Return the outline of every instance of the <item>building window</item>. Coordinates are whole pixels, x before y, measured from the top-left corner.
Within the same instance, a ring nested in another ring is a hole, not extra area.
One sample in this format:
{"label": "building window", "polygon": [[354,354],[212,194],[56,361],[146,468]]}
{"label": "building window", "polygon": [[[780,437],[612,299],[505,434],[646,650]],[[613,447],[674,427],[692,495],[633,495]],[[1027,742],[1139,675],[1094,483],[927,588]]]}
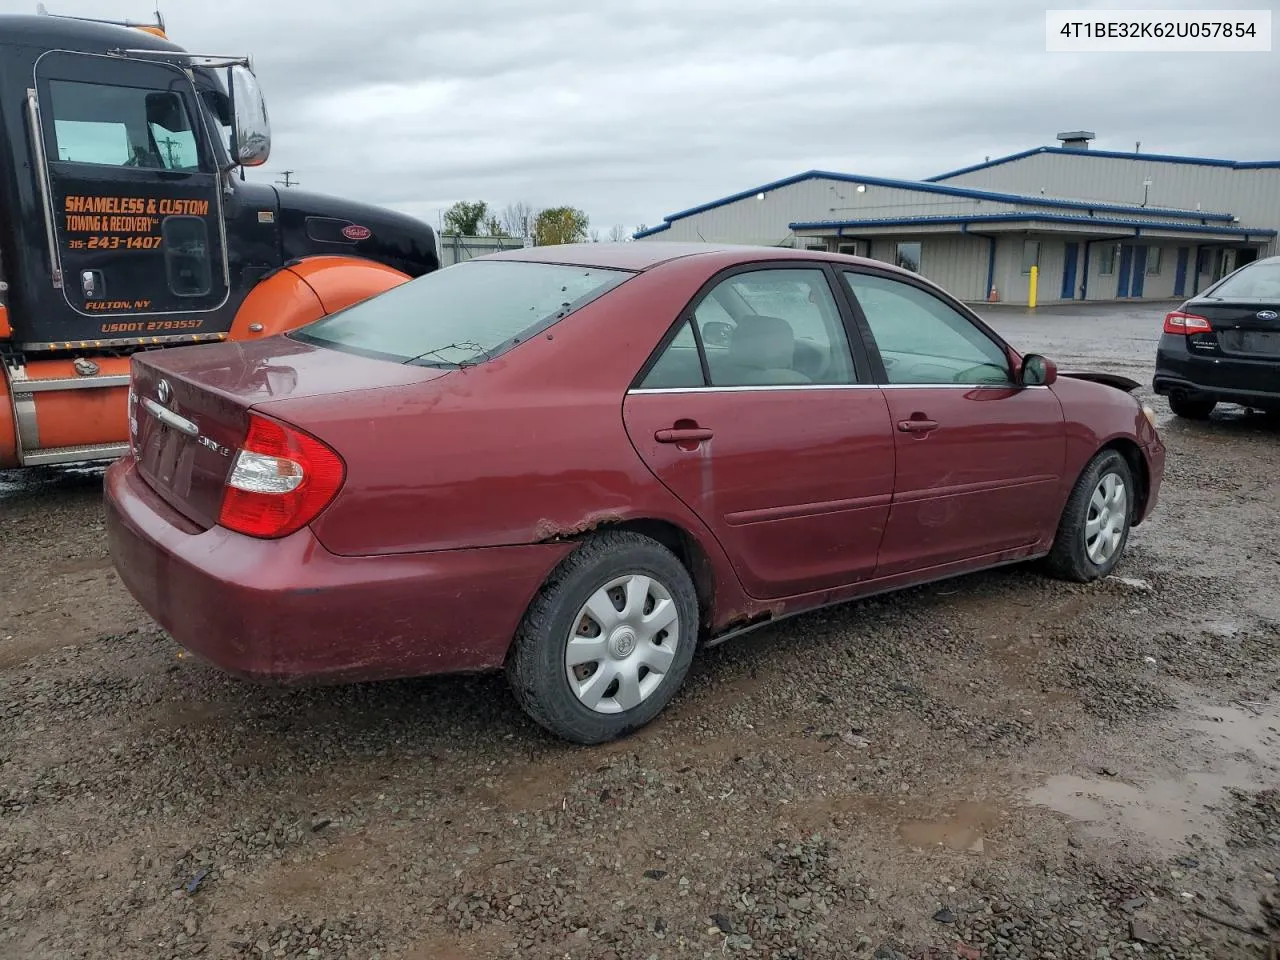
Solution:
{"label": "building window", "polygon": [[1107,244],[1099,248],[1099,275],[1105,276],[1113,275],[1115,270],[1116,247],[1112,244]]}
{"label": "building window", "polygon": [[844,255],[859,256],[859,244],[856,242],[840,243],[838,246],[838,253]]}
{"label": "building window", "polygon": [[898,242],[896,250],[896,262],[899,267],[916,272],[920,271],[922,244],[918,242]]}
{"label": "building window", "polygon": [[1147,255],[1146,274],[1152,276],[1160,274],[1161,270],[1162,252],[1162,248],[1158,246],[1150,246],[1147,250]]}
{"label": "building window", "polygon": [[1021,273],[1025,275],[1029,275],[1033,266],[1039,266],[1040,242],[1036,241],[1026,240],[1023,245]]}
{"label": "building window", "polygon": [[827,252],[828,248],[826,241],[822,240],[810,240],[805,242],[805,249],[811,251]]}

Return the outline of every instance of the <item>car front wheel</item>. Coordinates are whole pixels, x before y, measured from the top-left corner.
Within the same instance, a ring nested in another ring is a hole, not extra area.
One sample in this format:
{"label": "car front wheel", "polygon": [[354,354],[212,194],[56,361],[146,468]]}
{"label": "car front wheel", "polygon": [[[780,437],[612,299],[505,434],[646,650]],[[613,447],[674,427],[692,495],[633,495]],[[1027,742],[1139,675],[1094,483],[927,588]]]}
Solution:
{"label": "car front wheel", "polygon": [[652,539],[629,532],[618,531],[593,535],[561,562],[535,598],[519,628],[507,666],[508,681],[518,702],[529,716],[553,734],[578,744],[596,744],[617,739],[647,724],[667,705],[687,675],[698,636],[699,607],[694,585],[687,570],[670,550]]}
{"label": "car front wheel", "polygon": [[1047,559],[1050,572],[1063,579],[1079,582],[1088,582],[1110,574],[1120,560],[1128,541],[1136,499],[1132,470],[1123,456],[1113,448],[1101,452],[1090,462],[1078,480],[1063,512],[1053,546]]}

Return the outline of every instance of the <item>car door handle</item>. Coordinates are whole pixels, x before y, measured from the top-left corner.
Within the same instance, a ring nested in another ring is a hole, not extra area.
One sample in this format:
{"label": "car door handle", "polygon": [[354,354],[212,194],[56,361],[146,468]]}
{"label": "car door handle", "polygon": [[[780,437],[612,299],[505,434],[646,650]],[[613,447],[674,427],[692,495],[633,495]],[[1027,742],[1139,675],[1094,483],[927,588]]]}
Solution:
{"label": "car door handle", "polygon": [[660,443],[684,443],[705,441],[713,438],[713,431],[706,428],[668,428],[655,431],[655,440]]}
{"label": "car door handle", "polygon": [[902,420],[898,422],[898,429],[903,432],[916,433],[927,433],[939,427],[937,421],[922,418],[914,419]]}

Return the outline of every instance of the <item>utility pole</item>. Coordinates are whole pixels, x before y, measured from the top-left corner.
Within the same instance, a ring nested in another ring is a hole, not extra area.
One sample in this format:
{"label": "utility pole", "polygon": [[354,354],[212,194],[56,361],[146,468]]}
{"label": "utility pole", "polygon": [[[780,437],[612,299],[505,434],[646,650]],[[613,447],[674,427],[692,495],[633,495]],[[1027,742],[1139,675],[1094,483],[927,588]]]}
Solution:
{"label": "utility pole", "polygon": [[166,137],[158,142],[166,148],[168,161],[168,165],[171,170],[175,167],[173,152],[173,148],[180,142],[170,137]]}
{"label": "utility pole", "polygon": [[291,175],[296,171],[286,170],[282,172],[284,180],[277,180],[276,182],[288,188],[297,185],[298,181],[294,180],[291,180]]}

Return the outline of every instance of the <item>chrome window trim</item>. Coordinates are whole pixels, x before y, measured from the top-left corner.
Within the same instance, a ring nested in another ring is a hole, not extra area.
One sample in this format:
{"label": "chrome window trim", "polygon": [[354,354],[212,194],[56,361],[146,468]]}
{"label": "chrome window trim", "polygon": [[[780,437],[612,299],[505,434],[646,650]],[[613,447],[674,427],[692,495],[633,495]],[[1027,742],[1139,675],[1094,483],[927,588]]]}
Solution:
{"label": "chrome window trim", "polygon": [[941,383],[922,383],[918,384],[806,384],[676,387],[670,388],[637,388],[626,390],[627,395],[691,393],[750,392],[833,390],[944,389],[972,390],[977,389],[1014,390],[1049,390],[1048,385],[1028,385],[979,383],[969,384]]}

